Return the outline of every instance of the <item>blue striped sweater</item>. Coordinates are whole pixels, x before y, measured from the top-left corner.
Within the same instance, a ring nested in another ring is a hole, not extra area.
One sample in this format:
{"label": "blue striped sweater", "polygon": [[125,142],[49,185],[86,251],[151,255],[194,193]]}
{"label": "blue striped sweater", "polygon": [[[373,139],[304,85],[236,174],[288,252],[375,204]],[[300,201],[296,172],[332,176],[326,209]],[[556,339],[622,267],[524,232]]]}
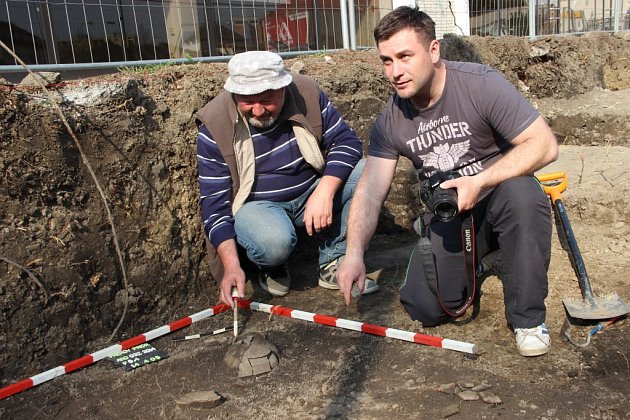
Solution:
{"label": "blue striped sweater", "polygon": [[[257,201],[262,200],[280,202],[290,201],[300,196],[315,182],[319,175],[302,157],[290,122],[285,121],[268,128],[260,129],[250,126],[255,154],[255,181],[247,201]],[[201,124],[197,138],[197,158],[199,170],[200,202],[204,231],[215,249],[224,241],[236,236],[233,224],[234,220],[232,212],[232,183],[228,167],[217,146],[205,126]],[[321,147],[325,151],[326,164],[323,175],[335,176],[345,181],[362,155],[361,142],[323,92],[320,91],[320,107],[322,116],[323,128]]]}

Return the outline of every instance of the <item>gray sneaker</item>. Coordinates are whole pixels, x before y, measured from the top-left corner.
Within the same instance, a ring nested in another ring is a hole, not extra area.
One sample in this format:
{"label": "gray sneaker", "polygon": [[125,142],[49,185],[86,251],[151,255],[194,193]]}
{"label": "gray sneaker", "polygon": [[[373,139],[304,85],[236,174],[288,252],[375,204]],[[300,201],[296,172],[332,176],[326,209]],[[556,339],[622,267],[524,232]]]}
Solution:
{"label": "gray sneaker", "polygon": [[[343,258],[341,257],[321,267],[319,271],[319,279],[318,283],[320,287],[331,290],[339,290],[339,286],[337,282],[336,275],[337,268]],[[378,283],[366,277],[365,286],[362,295],[368,295],[376,292],[380,290]]]}
{"label": "gray sneaker", "polygon": [[287,264],[284,264],[269,271],[259,271],[258,280],[261,288],[268,293],[274,296],[284,296],[289,292],[291,281]]}

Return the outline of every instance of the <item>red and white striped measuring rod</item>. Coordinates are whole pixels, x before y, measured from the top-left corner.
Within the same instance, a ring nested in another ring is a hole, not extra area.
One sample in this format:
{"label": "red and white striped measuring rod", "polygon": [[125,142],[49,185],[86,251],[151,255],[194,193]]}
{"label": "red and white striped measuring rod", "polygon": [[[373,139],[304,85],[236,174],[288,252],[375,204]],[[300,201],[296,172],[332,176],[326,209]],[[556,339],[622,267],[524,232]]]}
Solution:
{"label": "red and white striped measuring rod", "polygon": [[220,304],[207,309],[145,333],[131,338],[96,352],[87,355],[47,371],[10,385],[0,389],[0,400],[55,378],[87,366],[105,358],[118,354],[125,350],[185,327],[195,322],[229,310],[231,308],[224,304]]}
{"label": "red and white striped measuring rod", "polygon": [[434,336],[417,333],[344,319],[331,316],[312,313],[293,309],[285,307],[266,304],[244,300],[239,300],[239,306],[257,311],[293,318],[315,323],[357,331],[370,334],[392,338],[465,353],[472,354],[478,354],[478,348],[476,344],[446,339]]}
{"label": "red and white striped measuring rod", "polygon": [[[474,344],[463,342],[371,324],[297,310],[285,307],[254,302],[243,299],[238,299],[238,306],[244,308],[335,327],[358,331],[365,333],[381,336],[472,354],[478,354],[478,347]],[[123,341],[119,343],[69,362],[57,367],[0,389],[0,400],[26,390],[55,378],[87,366],[108,357],[118,354],[123,351],[185,327],[193,323],[226,311],[230,309],[226,304],[220,304],[142,334]]]}

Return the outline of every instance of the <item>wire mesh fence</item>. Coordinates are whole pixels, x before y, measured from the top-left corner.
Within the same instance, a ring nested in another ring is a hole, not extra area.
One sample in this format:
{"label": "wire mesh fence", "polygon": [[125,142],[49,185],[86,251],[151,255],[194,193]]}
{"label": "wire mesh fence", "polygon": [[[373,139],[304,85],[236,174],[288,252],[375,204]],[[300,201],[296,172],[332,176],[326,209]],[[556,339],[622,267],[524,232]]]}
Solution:
{"label": "wire mesh fence", "polygon": [[[252,1],[240,0],[0,0],[0,39],[28,64],[44,64],[118,62],[229,56],[242,51],[263,49],[280,52],[321,51],[343,48],[340,0],[256,0]],[[391,9],[391,5],[383,9],[370,0],[358,0],[355,4],[357,31],[362,45],[370,45],[372,28],[382,15]],[[0,56],[0,64],[16,64],[4,50]]]}
{"label": "wire mesh fence", "polygon": [[[268,50],[284,53],[315,52],[348,48],[374,47],[372,32],[379,19],[392,9],[392,0],[0,0],[0,39],[28,64],[37,66],[77,64],[147,62],[163,60],[193,60],[228,57],[236,53],[249,50]],[[530,13],[534,16],[534,35],[577,33],[599,30],[610,31],[630,29],[630,0],[417,0],[417,4],[436,20],[438,37],[450,32],[460,35],[500,36],[504,35],[531,36]],[[5,70],[19,66],[9,54],[2,50],[0,54],[0,69]],[[352,41],[350,45],[344,37],[348,32]]]}
{"label": "wire mesh fence", "polygon": [[[576,34],[595,31],[617,31],[630,29],[630,1],[626,0],[536,0],[533,4],[526,0],[471,0],[470,5],[470,21],[471,35],[488,36],[538,36],[556,34]],[[533,21],[534,33],[530,34],[529,17],[533,13]]]}

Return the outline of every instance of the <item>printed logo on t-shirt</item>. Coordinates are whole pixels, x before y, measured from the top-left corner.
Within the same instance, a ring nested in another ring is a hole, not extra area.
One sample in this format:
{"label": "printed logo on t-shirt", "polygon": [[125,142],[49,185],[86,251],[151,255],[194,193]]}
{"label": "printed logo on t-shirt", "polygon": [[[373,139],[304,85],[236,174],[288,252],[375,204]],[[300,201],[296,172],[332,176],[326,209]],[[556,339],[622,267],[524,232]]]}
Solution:
{"label": "printed logo on t-shirt", "polygon": [[441,171],[445,171],[453,169],[460,158],[468,151],[470,144],[470,139],[463,142],[457,143],[451,145],[447,143],[435,146],[432,151],[425,155],[419,155],[423,162],[424,166],[432,167]]}
{"label": "printed logo on t-shirt", "polygon": [[451,122],[448,114],[439,118],[419,123],[417,131],[417,136],[407,141],[406,144],[410,152],[422,160],[423,166],[442,171],[465,167],[461,175],[474,175],[482,170],[481,162],[475,162],[474,158],[469,161],[460,162],[460,159],[470,150],[470,142],[473,135],[469,128],[469,124],[464,121]]}

